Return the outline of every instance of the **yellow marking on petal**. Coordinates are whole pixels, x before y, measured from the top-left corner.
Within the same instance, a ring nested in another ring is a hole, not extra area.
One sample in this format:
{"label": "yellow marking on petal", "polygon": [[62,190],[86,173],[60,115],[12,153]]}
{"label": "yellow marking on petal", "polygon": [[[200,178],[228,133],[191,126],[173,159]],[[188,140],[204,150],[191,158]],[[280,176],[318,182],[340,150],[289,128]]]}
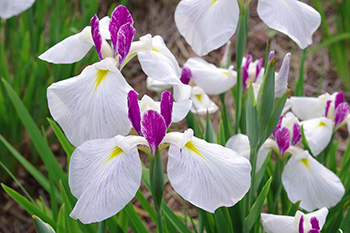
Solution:
{"label": "yellow marking on petal", "polygon": [[185,145],[186,148],[192,152],[198,155],[204,159],[205,160],[206,160],[202,154],[200,152],[194,145],[191,141],[188,141]]}
{"label": "yellow marking on petal", "polygon": [[110,70],[98,70],[97,74],[96,75],[95,85],[94,92],[94,94],[96,90],[101,83],[106,77],[109,71]]}
{"label": "yellow marking on petal", "polygon": [[317,127],[319,127],[328,126],[323,122],[321,121],[318,125]]}
{"label": "yellow marking on petal", "polygon": [[217,3],[217,0],[213,0],[210,5],[210,8],[216,1]]}
{"label": "yellow marking on petal", "polygon": [[160,51],[154,48],[152,48],[152,51],[154,51],[158,53],[160,53]]}
{"label": "yellow marking on petal", "polygon": [[104,165],[111,160],[116,157],[118,157],[122,152],[123,154],[123,151],[120,147],[116,146],[112,151],[109,157],[103,165]]}
{"label": "yellow marking on petal", "polygon": [[195,96],[202,105],[202,95],[200,94],[195,94]]}
{"label": "yellow marking on petal", "polygon": [[227,76],[229,76],[229,75],[228,71],[222,71],[223,74]]}
{"label": "yellow marking on petal", "polygon": [[302,161],[301,162],[310,170],[310,167],[307,159],[305,158],[300,160]]}

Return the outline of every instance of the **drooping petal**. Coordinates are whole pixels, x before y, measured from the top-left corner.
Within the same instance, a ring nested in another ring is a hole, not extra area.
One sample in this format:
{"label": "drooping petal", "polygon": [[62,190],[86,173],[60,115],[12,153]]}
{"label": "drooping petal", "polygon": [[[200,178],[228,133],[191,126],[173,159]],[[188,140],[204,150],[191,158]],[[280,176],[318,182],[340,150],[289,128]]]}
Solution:
{"label": "drooping petal", "polygon": [[173,105],[172,122],[176,123],[184,119],[187,115],[190,110],[192,105],[192,101],[190,100],[182,100],[184,101],[174,102]]}
{"label": "drooping petal", "polygon": [[239,7],[237,1],[223,0],[218,1],[216,0],[182,0],[175,9],[175,23],[180,33],[191,46],[194,51],[200,56],[205,55],[211,51],[220,47],[226,43],[233,35],[236,29],[239,17]]}
{"label": "drooping petal", "polygon": [[121,66],[129,52],[131,44],[132,41],[136,32],[135,28],[129,23],[128,23],[121,26],[119,32],[118,30],[117,49],[119,56],[119,65],[121,68]]}
{"label": "drooping petal", "polygon": [[317,156],[318,155],[325,149],[329,142],[332,136],[333,130],[333,123],[330,119],[323,117],[321,118],[317,118],[308,120],[301,122],[303,128],[306,141],[307,141],[313,155]]}
{"label": "drooping petal", "polygon": [[111,42],[114,52],[116,52],[118,47],[117,45],[117,41],[119,40],[118,35],[120,28],[124,25],[128,23],[132,26],[133,25],[133,21],[132,17],[130,13],[126,7],[122,5],[118,5],[114,10],[111,15],[111,20],[109,26],[109,30],[111,37]]}
{"label": "drooping petal", "polygon": [[75,219],[79,219],[85,224],[93,222],[99,222],[112,216],[119,212],[126,204],[130,202],[135,195],[141,183],[142,167],[136,146],[131,149],[125,137],[118,136],[114,138],[90,140],[77,147],[72,155],[69,166],[69,185],[73,194],[78,200],[70,216]]}
{"label": "drooping petal", "polygon": [[283,62],[276,78],[275,83],[275,98],[279,98],[283,96],[283,94],[287,91],[288,87],[288,77],[289,73],[290,61],[291,54],[289,53],[287,53],[284,58]]}
{"label": "drooping petal", "polygon": [[35,1],[36,0],[1,0],[0,3],[0,18],[5,19],[7,19],[13,16],[18,15],[22,12],[26,10],[32,6]]}
{"label": "drooping petal", "polygon": [[[249,161],[250,157],[250,147],[249,140],[247,135],[239,134],[235,134],[237,135],[232,136],[227,142],[225,146],[235,151],[240,155],[248,159]],[[256,172],[258,172],[259,171],[267,156],[270,150],[269,148],[261,147],[259,151],[258,151],[256,167]]]}
{"label": "drooping petal", "polygon": [[138,135],[142,136],[141,127],[141,116],[140,109],[138,101],[138,94],[136,91],[132,90],[128,92],[128,116],[131,123],[134,129],[138,134]]}
{"label": "drooping petal", "polygon": [[166,124],[167,128],[171,125],[172,117],[173,105],[173,101],[172,94],[168,91],[166,91],[162,93],[161,97],[160,108],[160,112],[164,119]]}
{"label": "drooping petal", "polygon": [[81,60],[88,52],[94,44],[92,39],[91,32],[91,27],[85,27],[81,32],[71,36],[67,38],[55,45],[45,52],[39,56],[40,59],[49,62],[57,64],[68,64],[76,62]]}
{"label": "drooping petal", "polygon": [[259,16],[269,27],[279,31],[287,35],[298,44],[299,47],[303,49],[312,43],[312,34],[316,31],[319,26],[321,22],[321,17],[319,13],[314,9],[306,4],[297,0],[277,0],[273,1],[267,0],[259,0],[257,10]]}
{"label": "drooping petal", "polygon": [[86,141],[91,139],[112,137],[119,134],[124,136],[131,130],[131,125],[128,117],[127,98],[127,94],[132,88],[129,86],[120,72],[116,67],[116,61],[111,58],[107,58],[84,69],[81,74],[75,77],[52,84],[48,89],[47,94],[49,110],[54,119],[60,124],[68,139],[73,145],[77,146]]}
{"label": "drooping petal", "polygon": [[192,79],[196,85],[203,89],[205,93],[211,95],[215,95],[220,94],[225,92],[231,88],[236,84],[236,72],[232,68],[226,69],[218,68],[214,65],[207,62],[201,58],[195,57],[197,58],[191,58],[187,60],[184,66],[190,69],[192,74]]}
{"label": "drooping petal", "polygon": [[146,81],[146,85],[147,89],[153,91],[157,92],[161,92],[166,90],[172,87],[172,86],[173,85],[162,82],[161,82],[150,77],[147,77]]}
{"label": "drooping petal", "polygon": [[325,110],[326,102],[324,104],[318,99],[320,98],[310,97],[291,97],[290,99],[291,103],[291,107],[292,111],[298,118],[302,120],[306,120],[323,116]]}
{"label": "drooping petal", "polygon": [[308,211],[311,211],[315,209],[325,207],[329,208],[337,204],[341,199],[345,191],[344,187],[339,178],[331,171],[316,160],[306,151],[305,151],[300,154],[292,156],[287,163],[282,174],[282,182],[290,201],[294,203],[301,200],[300,207]]}
{"label": "drooping petal", "polygon": [[[241,200],[248,190],[250,186],[250,177],[251,167],[249,161],[232,150],[216,144],[208,143],[206,141],[193,137],[187,137],[190,135],[177,133],[168,135],[167,139],[170,139],[170,136],[179,137],[171,141],[168,154],[169,155],[167,168],[169,180],[176,192],[186,200],[199,207],[209,212],[213,213],[218,207],[225,206],[231,206]],[[184,147],[177,147],[180,143]],[[182,141],[183,137],[187,140]]]}
{"label": "drooping petal", "polygon": [[261,213],[261,218],[262,224],[266,233],[298,233],[298,229],[294,222],[294,217],[290,216],[286,216]]}
{"label": "drooping petal", "polygon": [[100,60],[102,60],[103,59],[101,51],[102,47],[102,37],[100,33],[99,26],[99,20],[96,14],[91,18],[90,24],[91,22],[91,33],[94,44]]}
{"label": "drooping petal", "polygon": [[184,83],[181,83],[173,85],[174,100],[177,102],[184,101],[184,100],[188,100],[190,98],[192,91],[192,87],[190,85],[182,84]]}
{"label": "drooping petal", "polygon": [[152,154],[154,155],[159,145],[163,139],[166,133],[167,128],[165,119],[156,111],[154,110],[147,110],[144,114],[142,118],[141,126],[142,126],[141,130],[144,136],[148,142],[151,149]]}
{"label": "drooping petal", "polygon": [[[156,80],[161,81],[165,83],[172,84],[179,84],[180,82],[181,70],[177,61],[174,56],[171,52],[166,46],[161,36],[156,36],[152,38],[149,34],[140,38],[140,40],[144,45],[138,50],[135,48],[140,63],[143,71],[149,76]],[[130,51],[131,54],[131,48]]]}
{"label": "drooping petal", "polygon": [[196,86],[192,88],[192,91],[190,99],[191,99],[193,104],[191,110],[193,113],[201,115],[206,115],[207,113],[211,114],[214,113],[219,109],[217,105],[210,99],[208,95],[206,95],[202,89],[200,87]]}

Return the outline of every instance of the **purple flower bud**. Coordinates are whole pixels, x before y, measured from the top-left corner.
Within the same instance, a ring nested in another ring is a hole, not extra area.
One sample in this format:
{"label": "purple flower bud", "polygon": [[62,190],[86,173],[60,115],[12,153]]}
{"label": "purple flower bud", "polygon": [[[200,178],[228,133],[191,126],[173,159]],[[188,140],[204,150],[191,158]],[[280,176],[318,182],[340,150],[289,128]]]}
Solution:
{"label": "purple flower bud", "polygon": [[247,86],[246,82],[249,77],[249,72],[248,74],[249,67],[252,61],[252,55],[248,54],[246,60],[245,64],[243,68],[243,76],[242,80],[243,84],[243,89],[246,90]]}
{"label": "purple flower bud", "polygon": [[168,91],[166,91],[162,93],[161,100],[160,109],[161,107],[161,114],[163,117],[166,123],[167,128],[169,127],[172,121],[172,113],[173,103],[172,94]]}
{"label": "purple flower bud", "polygon": [[141,130],[145,138],[148,142],[151,149],[151,153],[154,155],[156,152],[159,145],[163,139],[165,137],[167,128],[165,119],[158,112],[154,110],[149,110],[144,113],[142,120],[142,128]]}
{"label": "purple flower bud", "polygon": [[102,45],[102,37],[100,33],[99,26],[99,20],[96,14],[92,17],[92,18],[90,22],[91,26],[91,30],[92,38],[94,42],[96,50],[98,54],[100,60],[104,59],[102,57],[101,51]]}
{"label": "purple flower bud", "polygon": [[296,121],[293,126],[293,134],[292,145],[296,145],[301,139],[301,133],[300,126]]}
{"label": "purple flower bud", "polygon": [[121,27],[126,24],[128,23],[132,26],[133,25],[133,21],[132,17],[130,13],[126,7],[122,5],[118,5],[114,10],[111,15],[111,21],[110,19],[109,29],[111,36],[111,42],[114,52],[114,56],[116,56],[117,48],[118,37],[118,33]]}
{"label": "purple flower bud", "polygon": [[184,84],[188,85],[190,81],[191,77],[192,79],[192,74],[190,69],[186,67],[182,67],[184,68],[181,68],[181,72],[182,70],[180,81]]}
{"label": "purple flower bud", "polygon": [[299,229],[298,233],[304,233],[304,229],[303,225],[304,221],[304,216],[302,215],[299,222]]}
{"label": "purple flower bud", "polygon": [[280,116],[280,118],[277,124],[275,129],[274,130],[272,134],[275,139],[276,137],[276,132],[281,128],[281,124],[283,119],[283,116]]}
{"label": "purple flower bud", "polygon": [[120,67],[126,57],[129,52],[132,41],[136,31],[133,26],[129,23],[125,23],[127,24],[122,25],[119,30],[118,32],[117,39],[117,48],[119,56],[119,65]]}
{"label": "purple flower bud", "polygon": [[337,94],[335,98],[334,110],[335,109],[339,106],[338,105],[344,102],[344,94],[345,93],[341,92]]}
{"label": "purple flower bud", "polygon": [[260,59],[259,60],[257,64],[256,71],[256,76],[255,80],[256,80],[260,73],[260,72],[264,65],[264,59],[262,58]]}
{"label": "purple flower bud", "polygon": [[310,221],[312,228],[312,229],[319,230],[320,230],[318,219],[316,217],[312,217],[310,220]]}
{"label": "purple flower bud", "polygon": [[289,148],[291,139],[290,132],[287,127],[282,127],[284,128],[279,129],[276,133],[275,139],[280,151],[280,156],[282,157],[285,151]]}
{"label": "purple flower bud", "polygon": [[275,51],[271,51],[269,55],[268,64],[274,57],[275,59]]}
{"label": "purple flower bud", "polygon": [[138,94],[136,91],[132,90],[128,92],[128,116],[131,123],[135,131],[141,136],[143,135],[141,131],[141,115],[139,106],[138,101]]}
{"label": "purple flower bud", "polygon": [[342,104],[341,102],[335,110],[335,117],[334,115],[335,127],[336,127],[345,120],[349,113],[349,107],[348,103],[344,102]]}
{"label": "purple flower bud", "polygon": [[325,115],[326,118],[328,115],[329,110],[331,102],[333,101],[329,100],[326,102]]}

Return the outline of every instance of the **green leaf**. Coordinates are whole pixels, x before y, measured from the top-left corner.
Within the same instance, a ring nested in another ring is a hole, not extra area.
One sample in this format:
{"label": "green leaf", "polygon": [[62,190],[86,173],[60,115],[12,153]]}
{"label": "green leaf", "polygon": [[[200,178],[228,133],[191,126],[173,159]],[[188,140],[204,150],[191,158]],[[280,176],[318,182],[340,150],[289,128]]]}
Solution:
{"label": "green leaf", "polygon": [[66,137],[63,132],[57,124],[56,122],[49,118],[47,118],[47,119],[51,126],[56,136],[64,150],[68,156],[67,163],[69,163],[69,160],[71,155],[75,149],[76,148],[72,145],[70,143]]}
{"label": "green leaf", "polygon": [[268,64],[266,73],[265,74],[264,78],[260,87],[257,100],[257,106],[259,126],[259,138],[263,138],[263,134],[265,133],[267,127],[271,116],[273,112],[275,93],[275,57],[271,59],[271,60]]}
{"label": "green leaf", "polygon": [[143,233],[148,233],[148,231],[144,225],[140,218],[134,209],[131,203],[128,203],[124,208],[125,211],[128,216],[131,229],[133,230],[133,232]]}
{"label": "green leaf", "polygon": [[296,213],[299,208],[300,202],[302,201],[298,201],[294,204],[293,204],[289,210],[287,215],[290,216],[295,216]]}
{"label": "green leaf", "polygon": [[54,229],[48,224],[44,222],[38,217],[34,215],[32,217],[33,219],[35,228],[37,233],[55,233]]}
{"label": "green leaf", "polygon": [[262,190],[258,196],[249,213],[247,217],[244,219],[243,232],[248,232],[252,229],[254,225],[257,221],[261,213],[261,211],[267,195],[269,191],[272,179],[272,177],[270,177],[268,181],[266,183]]}
{"label": "green leaf", "polygon": [[156,214],[154,210],[147,199],[144,196],[140,190],[138,190],[136,194],[136,196],[137,200],[141,203],[142,207],[146,210],[152,220],[155,222],[157,221],[157,217]]}
{"label": "green leaf", "polygon": [[207,110],[206,121],[206,131],[205,138],[207,142],[214,143],[214,132],[210,119],[208,111]]}
{"label": "green leaf", "polygon": [[218,232],[222,232],[233,233],[233,229],[229,213],[227,208],[225,207],[220,207],[222,208],[218,208],[215,212],[214,215]]}
{"label": "green leaf", "polygon": [[[50,185],[48,179],[43,175],[27,160],[10,144],[9,144],[7,140],[0,135],[0,140],[12,154],[22,165],[34,178],[48,193],[50,189]],[[60,203],[62,203],[62,200],[59,195],[56,195],[59,202]],[[55,194],[58,194],[58,191],[56,190],[57,193]]]}
{"label": "green leaf", "polygon": [[[67,176],[60,167],[55,157],[51,151],[49,146],[45,138],[41,134],[32,118],[27,110],[17,95],[8,82],[4,79],[2,79],[7,92],[16,110],[19,117],[27,130],[30,137],[41,158],[47,166],[50,162],[53,166],[52,168],[55,174],[55,180],[58,184],[58,180],[61,179],[66,182]],[[69,189],[67,184],[64,183],[66,189]]]}
{"label": "green leaf", "polygon": [[65,204],[62,204],[62,205],[59,212],[57,220],[57,224],[56,231],[58,233],[67,233],[68,231],[67,232],[66,221],[66,215]]}
{"label": "green leaf", "polygon": [[9,195],[31,215],[35,215],[42,219],[43,219],[44,222],[46,222],[55,228],[56,227],[56,223],[48,216],[44,213],[35,205],[29,201],[21,195],[14,190],[4,184],[1,184],[2,187],[8,195]]}
{"label": "green leaf", "polygon": [[304,49],[301,61],[300,68],[299,78],[295,83],[294,96],[303,96],[304,86],[304,65],[307,54],[307,52],[306,54],[307,49]]}
{"label": "green leaf", "polygon": [[247,115],[246,113],[247,118],[246,123],[247,121],[247,130],[250,146],[252,148],[256,148],[258,143],[259,137],[259,129],[258,114],[256,106],[255,97],[253,87],[254,86],[250,85],[248,91],[248,98],[246,108]]}

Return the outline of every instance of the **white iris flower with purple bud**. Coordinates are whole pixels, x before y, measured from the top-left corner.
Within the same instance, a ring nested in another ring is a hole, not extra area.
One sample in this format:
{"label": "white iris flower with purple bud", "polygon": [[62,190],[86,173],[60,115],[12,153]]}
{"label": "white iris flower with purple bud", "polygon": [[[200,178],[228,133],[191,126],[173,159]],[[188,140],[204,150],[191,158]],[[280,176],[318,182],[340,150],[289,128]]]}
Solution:
{"label": "white iris flower with purple bud", "polygon": [[328,208],[322,208],[317,211],[308,214],[304,214],[302,211],[297,211],[294,217],[290,216],[276,215],[272,214],[268,214],[262,213],[261,215],[261,219],[264,230],[268,233],[320,233],[320,231],[324,225],[328,214]]}
{"label": "white iris flower with purple bud", "polygon": [[78,76],[52,84],[48,89],[47,94],[50,113],[63,129],[68,139],[73,145],[77,146],[86,141],[91,139],[112,137],[116,135],[125,135],[131,130],[131,125],[127,116],[127,93],[132,89],[123,76],[120,71],[130,59],[137,55],[145,73],[163,82],[173,84],[180,83],[179,78],[181,74],[180,68],[175,58],[159,36],[152,37],[148,35],[141,37],[140,41],[132,42],[135,32],[131,15],[125,6],[119,5],[113,12],[111,18],[105,17],[99,20],[95,14],[91,20],[91,27],[85,27],[82,32],[67,38],[54,46],[39,57],[44,60],[55,63],[71,63],[81,60],[94,45],[100,61],[85,68]]}
{"label": "white iris flower with purple bud", "polygon": [[345,189],[340,179],[335,174],[312,157],[308,151],[295,146],[301,140],[300,127],[296,117],[290,113],[280,119],[273,134],[275,140],[269,139],[263,144],[262,148],[270,148],[277,151],[280,156],[287,155],[291,155],[282,173],[282,183],[287,193],[289,200],[293,203],[300,201],[300,207],[308,211],[311,211],[315,209],[325,207],[329,208],[337,204],[341,199],[345,193]]}
{"label": "white iris flower with purple bud", "polygon": [[123,136],[119,135],[113,138],[90,140],[77,147],[71,158],[69,168],[69,183],[72,193],[78,200],[71,214],[72,217],[86,223],[101,221],[119,212],[135,195],[141,184],[142,168],[137,146],[142,146],[144,151],[148,151],[149,156],[153,156],[163,148],[169,145],[167,172],[168,178],[176,192],[186,200],[207,211],[212,212],[219,207],[233,205],[243,198],[250,186],[250,178],[251,167],[249,161],[234,151],[216,144],[209,143],[193,136],[193,132],[190,128],[183,133],[174,132],[166,133],[167,129],[171,125],[173,104],[171,92],[163,92],[160,107],[160,112],[150,109],[141,113],[138,101],[138,94],[132,90],[128,94],[128,115],[134,129],[138,135]]}
{"label": "white iris flower with purple bud", "polygon": [[[206,55],[211,51],[218,48],[226,43],[235,33],[239,18],[240,11],[239,4],[247,4],[240,0],[182,0],[178,5],[175,12],[175,22],[180,33],[191,46],[194,51],[200,56]],[[287,35],[293,40],[303,49],[312,43],[312,35],[320,25],[321,21],[321,16],[316,10],[304,3],[297,0],[258,0],[257,12],[261,19],[271,28],[281,32]]]}

